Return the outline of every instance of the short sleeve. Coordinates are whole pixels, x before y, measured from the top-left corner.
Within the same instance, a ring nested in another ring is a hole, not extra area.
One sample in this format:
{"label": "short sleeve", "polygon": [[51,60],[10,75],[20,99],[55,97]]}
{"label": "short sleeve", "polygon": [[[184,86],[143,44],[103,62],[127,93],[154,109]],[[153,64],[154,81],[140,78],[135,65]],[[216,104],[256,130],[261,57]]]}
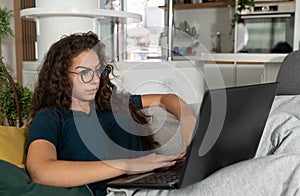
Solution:
{"label": "short sleeve", "polygon": [[135,105],[139,108],[143,108],[141,97],[141,95],[131,95],[129,101]]}
{"label": "short sleeve", "polygon": [[27,141],[26,150],[27,151],[30,144],[34,141],[38,139],[44,139],[52,143],[56,146],[58,141],[59,136],[61,129],[61,120],[59,112],[57,112],[53,110],[45,110],[38,112],[36,116],[33,119],[30,126],[29,136]]}

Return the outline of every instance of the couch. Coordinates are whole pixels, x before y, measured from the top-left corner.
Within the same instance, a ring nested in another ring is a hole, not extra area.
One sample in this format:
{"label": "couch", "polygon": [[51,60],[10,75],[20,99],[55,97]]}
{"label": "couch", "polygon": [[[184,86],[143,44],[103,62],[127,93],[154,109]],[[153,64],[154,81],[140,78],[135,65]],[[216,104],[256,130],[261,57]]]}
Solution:
{"label": "couch", "polygon": [[[29,132],[29,127],[25,125],[19,128],[18,127],[0,126],[0,195],[21,195],[25,194],[32,195],[62,195],[66,196],[87,195],[91,195],[90,190],[85,186],[70,188],[53,187],[35,183],[31,181],[24,167],[26,156],[24,151],[25,145]],[[173,154],[180,153],[182,149],[181,132],[178,120],[171,114],[160,107],[152,107],[144,110],[145,113],[152,116],[148,127],[150,132],[155,132],[155,139],[164,145],[157,149],[157,153],[168,154],[172,153]],[[195,114],[197,113],[199,104],[191,106]]]}
{"label": "couch", "polygon": [[29,129],[25,124],[25,126],[18,128],[19,127],[0,126],[0,195],[3,196],[19,195],[17,196],[26,195],[36,195],[51,196],[56,195],[77,196],[91,195],[89,189],[85,186],[76,187],[72,188],[67,188],[48,186],[32,182],[24,168],[25,158],[26,158],[24,150],[26,139],[29,133]]}

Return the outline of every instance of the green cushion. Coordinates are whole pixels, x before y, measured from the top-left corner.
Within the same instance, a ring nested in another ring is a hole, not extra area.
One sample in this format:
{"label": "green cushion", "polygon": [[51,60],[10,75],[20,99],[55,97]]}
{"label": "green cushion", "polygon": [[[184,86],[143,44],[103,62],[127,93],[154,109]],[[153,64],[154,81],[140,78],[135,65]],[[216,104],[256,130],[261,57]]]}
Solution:
{"label": "green cushion", "polygon": [[24,169],[17,167],[17,166],[6,161],[0,160],[0,195],[3,196],[20,195],[25,196],[34,195],[51,196],[55,195],[56,196],[79,196],[92,195],[88,188],[85,186],[76,187],[72,188],[66,188],[50,186],[40,184],[32,182],[27,173]]}

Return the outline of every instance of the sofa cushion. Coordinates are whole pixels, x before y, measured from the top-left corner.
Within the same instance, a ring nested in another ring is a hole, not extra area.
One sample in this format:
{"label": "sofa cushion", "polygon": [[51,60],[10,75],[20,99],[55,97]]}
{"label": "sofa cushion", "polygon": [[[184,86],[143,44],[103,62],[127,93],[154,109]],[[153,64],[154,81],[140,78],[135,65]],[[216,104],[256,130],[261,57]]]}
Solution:
{"label": "sofa cushion", "polygon": [[26,172],[25,169],[17,167],[17,166],[6,161],[0,160],[0,195],[33,195],[54,196],[52,195],[59,196],[79,196],[92,195],[88,188],[85,186],[76,187],[72,188],[66,188],[50,186],[40,184],[32,182]]}
{"label": "sofa cushion", "polygon": [[25,154],[24,149],[27,137],[28,137],[29,129],[25,124],[22,128],[7,126],[0,126],[0,159],[5,160],[11,163],[18,165],[24,164],[25,160]]}
{"label": "sofa cushion", "polygon": [[[154,133],[154,139],[161,145],[155,151],[156,153],[163,154],[180,154],[183,148],[182,133],[180,124],[178,120],[175,116],[164,109],[163,107],[156,106],[154,107],[150,107],[143,110],[145,114],[151,116],[148,126],[150,130],[149,132]],[[200,103],[193,103],[188,105],[192,108],[193,115],[198,116],[200,105]]]}

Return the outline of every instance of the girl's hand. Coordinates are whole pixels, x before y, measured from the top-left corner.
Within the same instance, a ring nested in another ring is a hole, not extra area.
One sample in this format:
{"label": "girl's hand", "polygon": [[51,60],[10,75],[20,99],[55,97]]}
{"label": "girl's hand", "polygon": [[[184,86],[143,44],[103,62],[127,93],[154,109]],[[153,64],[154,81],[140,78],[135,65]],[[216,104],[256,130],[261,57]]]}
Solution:
{"label": "girl's hand", "polygon": [[182,151],[180,155],[179,154],[179,159],[184,159],[186,157],[187,151],[188,146],[185,146]]}
{"label": "girl's hand", "polygon": [[132,159],[126,159],[126,174],[135,174],[147,172],[160,168],[173,166],[176,162],[176,160],[180,157],[177,155],[159,155],[154,153],[143,157]]}

